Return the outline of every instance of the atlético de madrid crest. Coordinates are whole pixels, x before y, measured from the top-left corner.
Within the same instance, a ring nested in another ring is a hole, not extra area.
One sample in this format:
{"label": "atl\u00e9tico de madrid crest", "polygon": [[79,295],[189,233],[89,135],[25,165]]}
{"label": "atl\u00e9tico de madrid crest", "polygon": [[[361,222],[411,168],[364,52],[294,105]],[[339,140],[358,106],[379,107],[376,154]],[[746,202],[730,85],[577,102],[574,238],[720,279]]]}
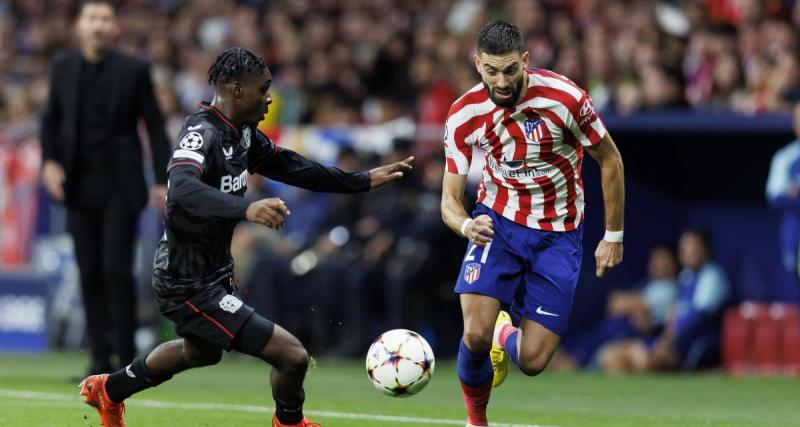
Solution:
{"label": "atl\u00e9tico de madrid crest", "polygon": [[251,131],[249,127],[245,126],[243,129],[242,133],[241,144],[244,148],[244,149],[248,149],[250,145],[251,135]]}
{"label": "atl\u00e9tico de madrid crest", "polygon": [[481,264],[475,263],[471,263],[466,265],[464,272],[464,280],[469,284],[474,283],[480,276],[480,272]]}
{"label": "atl\u00e9tico de madrid crest", "polygon": [[535,119],[529,119],[524,121],[524,132],[526,137],[532,144],[539,145],[544,137],[544,128],[545,124],[541,118],[537,118]]}

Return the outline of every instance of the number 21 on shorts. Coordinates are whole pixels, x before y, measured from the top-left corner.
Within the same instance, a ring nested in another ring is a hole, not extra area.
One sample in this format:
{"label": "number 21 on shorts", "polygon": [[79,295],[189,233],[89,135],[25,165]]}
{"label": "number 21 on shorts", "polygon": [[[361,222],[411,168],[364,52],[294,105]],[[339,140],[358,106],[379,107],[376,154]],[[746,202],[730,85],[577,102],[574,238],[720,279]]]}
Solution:
{"label": "number 21 on shorts", "polygon": [[[492,243],[493,242],[489,242],[483,247],[482,254],[480,260],[480,264],[485,264],[487,260],[488,256]],[[475,256],[473,253],[478,246],[472,243],[464,260],[466,262],[473,261],[475,260]]]}

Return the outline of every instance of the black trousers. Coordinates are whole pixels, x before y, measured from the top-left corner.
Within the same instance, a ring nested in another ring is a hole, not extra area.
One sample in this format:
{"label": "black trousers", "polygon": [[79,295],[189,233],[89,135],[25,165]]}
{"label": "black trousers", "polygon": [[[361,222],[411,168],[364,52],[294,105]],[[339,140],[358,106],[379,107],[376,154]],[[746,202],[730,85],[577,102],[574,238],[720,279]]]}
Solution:
{"label": "black trousers", "polygon": [[[114,368],[127,365],[134,359],[136,351],[134,337],[137,326],[137,308],[135,286],[132,270],[136,230],[140,211],[129,206],[117,195],[113,195],[103,203],[81,203],[68,208],[68,228],[74,240],[76,258],[79,267],[91,362],[89,369],[92,373],[109,372]],[[117,357],[116,361],[112,360],[114,353]]]}

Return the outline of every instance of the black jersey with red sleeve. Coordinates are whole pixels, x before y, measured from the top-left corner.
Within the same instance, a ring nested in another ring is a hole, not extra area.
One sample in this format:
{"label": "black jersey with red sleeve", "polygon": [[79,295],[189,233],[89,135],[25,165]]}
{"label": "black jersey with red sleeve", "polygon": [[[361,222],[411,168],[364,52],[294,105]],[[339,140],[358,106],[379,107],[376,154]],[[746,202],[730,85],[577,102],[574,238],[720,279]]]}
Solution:
{"label": "black jersey with red sleeve", "polygon": [[346,172],[314,162],[290,150],[278,147],[265,135],[257,129],[248,125],[236,126],[213,106],[203,102],[200,109],[185,120],[175,149],[168,166],[168,193],[166,206],[165,231],[155,255],[154,285],[157,296],[164,298],[184,298],[197,291],[199,287],[223,283],[233,274],[233,261],[229,250],[234,228],[240,220],[245,219],[249,202],[244,199],[248,173],[258,173],[271,179],[315,191],[330,192],[350,192],[367,191],[370,187],[369,172]]}

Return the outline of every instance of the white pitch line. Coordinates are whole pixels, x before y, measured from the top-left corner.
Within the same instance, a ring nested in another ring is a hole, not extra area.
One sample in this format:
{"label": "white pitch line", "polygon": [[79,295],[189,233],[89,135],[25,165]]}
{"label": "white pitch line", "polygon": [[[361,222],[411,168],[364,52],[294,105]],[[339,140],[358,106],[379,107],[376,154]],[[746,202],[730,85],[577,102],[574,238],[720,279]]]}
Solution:
{"label": "white pitch line", "polygon": [[[186,403],[134,398],[128,400],[129,404],[156,409],[176,409],[222,411],[228,411],[271,414],[275,408],[263,406],[232,404],[208,403]],[[463,426],[466,422],[462,420],[409,417],[377,414],[339,412],[333,411],[303,410],[308,416],[357,420],[383,421],[397,423],[435,425],[448,425]],[[47,402],[80,402],[80,397],[76,395],[9,389],[0,389],[0,397]],[[490,427],[554,427],[534,424],[520,424],[492,423]]]}

